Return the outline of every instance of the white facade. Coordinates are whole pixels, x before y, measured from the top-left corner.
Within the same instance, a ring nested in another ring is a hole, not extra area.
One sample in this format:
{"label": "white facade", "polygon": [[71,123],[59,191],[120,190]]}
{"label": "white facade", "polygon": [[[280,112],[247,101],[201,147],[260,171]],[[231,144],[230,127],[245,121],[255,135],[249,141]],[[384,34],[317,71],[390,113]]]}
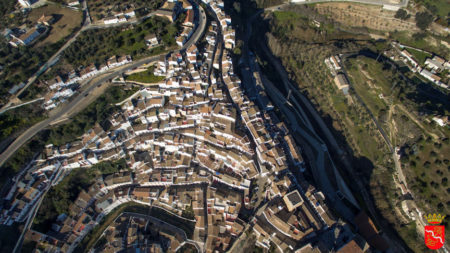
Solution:
{"label": "white facade", "polygon": [[106,19],[104,21],[104,24],[108,25],[111,24],[115,24],[119,23],[119,19],[116,17],[112,18]]}
{"label": "white facade", "polygon": [[18,0],[19,3],[22,7],[26,8],[31,6],[31,2],[28,0]]}

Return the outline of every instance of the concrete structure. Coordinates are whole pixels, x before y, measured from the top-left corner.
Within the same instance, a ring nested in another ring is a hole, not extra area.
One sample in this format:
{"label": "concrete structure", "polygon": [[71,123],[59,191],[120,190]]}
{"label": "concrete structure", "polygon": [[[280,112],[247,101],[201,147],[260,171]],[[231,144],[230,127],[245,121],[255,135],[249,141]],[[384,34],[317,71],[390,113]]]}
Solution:
{"label": "concrete structure", "polygon": [[283,200],[286,205],[289,212],[291,212],[296,208],[303,204],[304,201],[303,200],[298,191],[298,189],[287,194],[283,197]]}
{"label": "concrete structure", "polygon": [[346,95],[348,94],[349,86],[349,82],[347,78],[344,74],[341,73],[335,76],[334,81],[338,89],[340,90]]}

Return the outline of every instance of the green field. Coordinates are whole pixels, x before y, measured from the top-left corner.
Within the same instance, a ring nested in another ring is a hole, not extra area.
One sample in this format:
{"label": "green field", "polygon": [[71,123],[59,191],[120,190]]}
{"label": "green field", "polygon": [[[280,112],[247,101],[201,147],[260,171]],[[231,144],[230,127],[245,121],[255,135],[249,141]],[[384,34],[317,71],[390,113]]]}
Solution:
{"label": "green field", "polygon": [[384,72],[381,64],[376,63],[376,61],[372,59],[364,57],[358,57],[358,58],[350,60],[349,64],[352,68],[348,68],[349,78],[355,90],[362,98],[374,115],[377,117],[379,116],[379,110],[387,110],[386,102],[378,96],[381,94],[386,97],[391,95],[392,82],[388,78],[389,74]]}
{"label": "green field", "polygon": [[139,82],[144,83],[157,83],[163,81],[165,77],[161,76],[156,76],[152,73],[154,73],[154,67],[152,66],[145,71],[132,74],[126,77],[126,80]]}
{"label": "green field", "polygon": [[274,14],[274,16],[277,22],[287,23],[291,23],[301,18],[305,18],[303,16],[297,13],[288,11],[275,11]]}
{"label": "green field", "polygon": [[[447,58],[449,55],[449,51],[446,47],[442,46],[438,47],[433,45],[428,41],[428,37],[422,38],[413,38],[413,36],[411,36],[409,32],[404,31],[402,32],[391,32],[390,35],[392,39],[398,41],[402,44],[416,48],[417,48],[430,52],[432,52]],[[431,36],[428,34],[426,34],[426,36]]]}
{"label": "green field", "polygon": [[444,18],[448,16],[450,12],[450,5],[448,0],[417,0],[415,1],[423,5],[434,14],[439,16],[440,17]]}
{"label": "green field", "polygon": [[432,56],[431,54],[424,52],[412,49],[407,48],[406,50],[413,55],[414,58],[418,61],[420,65],[423,65],[425,62],[426,58],[431,58]]}
{"label": "green field", "polygon": [[[348,105],[343,94],[332,95],[333,108],[341,115],[344,115],[346,126],[344,133],[349,139],[347,140],[352,148],[357,149],[358,156],[366,157],[377,163],[383,163],[383,157],[387,150],[384,142],[379,141],[380,139],[378,132],[374,128],[373,124],[363,108],[358,108]],[[354,103],[358,103],[356,99],[354,99]]]}
{"label": "green field", "polygon": [[[372,90],[384,90],[392,85],[395,76],[391,70],[383,70],[383,64],[367,57],[359,57],[351,60],[346,68],[356,92],[360,95],[371,111],[375,114],[380,110],[388,111],[392,108],[392,115],[387,118],[388,124],[383,124],[384,130],[388,133],[393,133],[390,141],[402,148],[401,164],[404,174],[408,175],[407,184],[414,194],[416,202],[422,210],[429,212],[438,212],[447,214],[450,210],[450,202],[447,197],[450,190],[448,186],[448,179],[450,175],[449,166],[450,162],[448,155],[450,151],[449,139],[450,133],[449,129],[439,127],[434,124],[425,123],[423,119],[416,116],[417,122],[406,114],[406,110],[414,116],[418,114],[416,110],[406,104],[412,101],[397,99],[388,96],[407,95],[408,90],[403,90],[400,94],[395,91],[391,94],[385,92],[385,98],[393,100],[393,106],[382,105],[383,101]],[[358,143],[369,146],[363,147],[361,151],[372,152],[377,152],[370,149],[370,144],[364,141],[364,137],[359,135],[351,128]],[[411,232],[401,231],[403,237],[412,237]],[[367,85],[370,78],[377,79],[371,81],[373,86]],[[399,107],[406,108],[399,111]],[[368,76],[363,75],[364,70]]]}

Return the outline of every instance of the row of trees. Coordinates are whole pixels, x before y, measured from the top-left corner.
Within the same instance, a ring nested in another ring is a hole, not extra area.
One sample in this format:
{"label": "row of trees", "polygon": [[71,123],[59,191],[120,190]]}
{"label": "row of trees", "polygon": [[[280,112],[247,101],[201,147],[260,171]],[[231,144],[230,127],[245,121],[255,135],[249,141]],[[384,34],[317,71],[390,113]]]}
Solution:
{"label": "row of trees", "polygon": [[[427,11],[423,11],[421,12],[417,12],[415,16],[416,26],[422,30],[426,30],[431,24],[434,20],[435,19],[433,15],[429,12]],[[395,14],[395,18],[401,19],[404,20],[408,19],[412,16],[407,11],[403,9],[399,9]]]}

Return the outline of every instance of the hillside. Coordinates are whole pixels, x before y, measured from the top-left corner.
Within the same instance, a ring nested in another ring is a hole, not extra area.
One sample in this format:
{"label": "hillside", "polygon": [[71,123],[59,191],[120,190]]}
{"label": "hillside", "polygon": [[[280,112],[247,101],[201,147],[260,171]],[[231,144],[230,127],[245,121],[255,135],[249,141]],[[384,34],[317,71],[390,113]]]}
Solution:
{"label": "hillside", "polygon": [[[388,44],[382,41],[375,42],[362,21],[351,27],[344,13],[340,23],[339,17],[329,18],[335,9],[316,6],[290,6],[281,11],[264,14],[267,27],[257,26],[258,34],[264,34],[255,40],[265,40],[273,54],[279,58],[293,80],[319,111],[340,143],[353,158],[352,164],[358,175],[354,180],[361,180],[373,197],[378,211],[390,225],[411,250],[422,253],[426,248],[418,237],[423,226],[412,221],[420,214],[411,214],[411,198],[423,213],[438,212],[449,215],[450,203],[445,200],[450,190],[448,183],[449,170],[448,161],[450,130],[446,127],[438,127],[431,118],[436,114],[448,116],[449,111],[448,94],[443,94],[422,81],[405,76],[396,65],[383,57],[377,57]],[[342,55],[342,71],[347,74],[350,85],[349,95],[345,95],[334,83],[334,78],[324,60],[338,53]],[[264,70],[270,73],[271,69],[270,65],[262,56],[260,63]],[[394,149],[398,151],[401,167],[396,165],[393,155]],[[373,29],[382,29],[378,21],[372,20]],[[398,25],[408,29],[409,23],[398,21]],[[411,192],[410,194],[401,191],[404,183]],[[362,6],[352,5],[351,9],[360,10]],[[351,19],[358,18],[358,10]],[[403,183],[403,175],[408,175]]]}

